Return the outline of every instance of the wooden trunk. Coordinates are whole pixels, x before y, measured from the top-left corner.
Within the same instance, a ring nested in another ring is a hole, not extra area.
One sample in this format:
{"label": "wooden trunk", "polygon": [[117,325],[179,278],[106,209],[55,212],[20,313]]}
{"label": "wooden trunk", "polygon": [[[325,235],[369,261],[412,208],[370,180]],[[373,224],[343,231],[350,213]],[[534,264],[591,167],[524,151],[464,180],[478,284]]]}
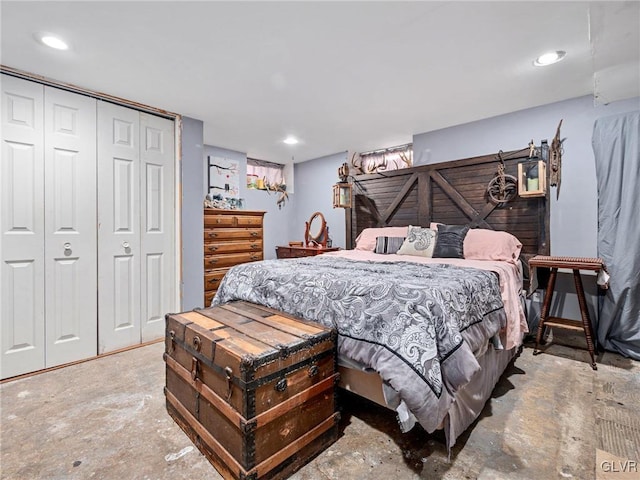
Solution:
{"label": "wooden trunk", "polygon": [[336,410],[335,390],[338,378],[336,371],[336,332],[311,322],[307,322],[268,308],[244,302],[234,302],[225,305],[166,316],[166,404],[169,413],[224,478],[243,479],[278,479],[287,477],[337,439],[339,414]]}

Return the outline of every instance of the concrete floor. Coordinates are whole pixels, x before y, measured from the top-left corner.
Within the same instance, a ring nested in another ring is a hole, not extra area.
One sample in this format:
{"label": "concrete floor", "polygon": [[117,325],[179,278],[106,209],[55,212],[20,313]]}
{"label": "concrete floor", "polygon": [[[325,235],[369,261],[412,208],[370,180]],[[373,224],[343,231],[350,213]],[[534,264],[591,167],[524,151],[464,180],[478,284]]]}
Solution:
{"label": "concrete floor", "polygon": [[[393,413],[349,394],[342,395],[342,434],[338,441],[291,477],[295,480],[358,479],[551,479],[555,478],[604,479],[640,478],[637,467],[614,459],[604,464],[599,450],[633,462],[640,462],[640,363],[607,352],[599,358],[598,371],[591,371],[586,351],[552,344],[544,355],[532,357],[532,348],[527,346],[501,379],[478,421],[458,441],[448,462],[442,433],[430,435],[417,428],[405,435],[398,432]],[[217,479],[221,478],[166,413],[163,392],[164,379],[163,344],[159,343],[0,385],[1,413],[1,479]],[[624,468],[633,472],[630,476],[620,473]]]}

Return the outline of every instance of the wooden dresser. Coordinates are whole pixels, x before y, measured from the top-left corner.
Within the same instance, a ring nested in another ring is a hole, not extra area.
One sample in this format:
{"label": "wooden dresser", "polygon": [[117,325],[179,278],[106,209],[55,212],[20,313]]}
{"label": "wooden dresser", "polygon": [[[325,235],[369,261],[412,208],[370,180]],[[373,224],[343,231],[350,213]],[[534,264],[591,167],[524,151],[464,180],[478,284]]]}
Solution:
{"label": "wooden dresser", "polygon": [[209,209],[205,207],[204,212],[204,306],[208,308],[222,279],[229,268],[235,265],[263,259],[263,225],[264,211],[232,210]]}

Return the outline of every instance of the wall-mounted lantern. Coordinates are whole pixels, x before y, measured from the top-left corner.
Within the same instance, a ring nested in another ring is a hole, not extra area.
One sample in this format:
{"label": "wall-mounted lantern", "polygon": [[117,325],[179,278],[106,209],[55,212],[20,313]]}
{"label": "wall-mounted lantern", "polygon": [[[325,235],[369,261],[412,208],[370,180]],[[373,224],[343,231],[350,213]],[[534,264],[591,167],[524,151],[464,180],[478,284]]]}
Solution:
{"label": "wall-mounted lantern", "polygon": [[546,179],[546,161],[535,158],[518,163],[518,193],[520,197],[538,197],[546,195],[547,184]]}
{"label": "wall-mounted lantern", "polygon": [[341,181],[333,185],[333,208],[352,208],[352,199],[353,187],[349,180],[350,177],[348,163],[344,163],[338,170],[338,175]]}
{"label": "wall-mounted lantern", "polygon": [[333,208],[352,208],[352,186],[349,182],[341,183],[336,183],[333,187]]}

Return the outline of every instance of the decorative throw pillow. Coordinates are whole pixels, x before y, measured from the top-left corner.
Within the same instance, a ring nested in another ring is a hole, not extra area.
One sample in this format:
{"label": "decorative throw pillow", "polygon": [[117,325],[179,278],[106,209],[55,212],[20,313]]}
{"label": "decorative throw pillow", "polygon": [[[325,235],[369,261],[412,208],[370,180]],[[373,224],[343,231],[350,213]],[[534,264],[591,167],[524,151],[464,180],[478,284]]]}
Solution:
{"label": "decorative throw pillow", "polygon": [[393,236],[402,237],[406,236],[408,226],[404,226],[402,227],[391,227],[369,228],[364,229],[356,239],[356,245],[354,249],[374,252],[376,244],[376,238],[379,236]]}
{"label": "decorative throw pillow", "polygon": [[469,226],[449,225],[438,224],[437,240],[433,254],[433,258],[464,258],[464,250],[463,248],[465,236],[469,230]]}
{"label": "decorative throw pillow", "polygon": [[405,237],[394,237],[380,236],[376,238],[376,244],[375,248],[374,253],[381,254],[394,254],[398,251],[405,239]]}
{"label": "decorative throw pillow", "polygon": [[409,226],[408,229],[407,236],[397,253],[399,255],[408,255],[428,257],[432,257],[436,243],[437,232],[431,229],[414,226]]}

